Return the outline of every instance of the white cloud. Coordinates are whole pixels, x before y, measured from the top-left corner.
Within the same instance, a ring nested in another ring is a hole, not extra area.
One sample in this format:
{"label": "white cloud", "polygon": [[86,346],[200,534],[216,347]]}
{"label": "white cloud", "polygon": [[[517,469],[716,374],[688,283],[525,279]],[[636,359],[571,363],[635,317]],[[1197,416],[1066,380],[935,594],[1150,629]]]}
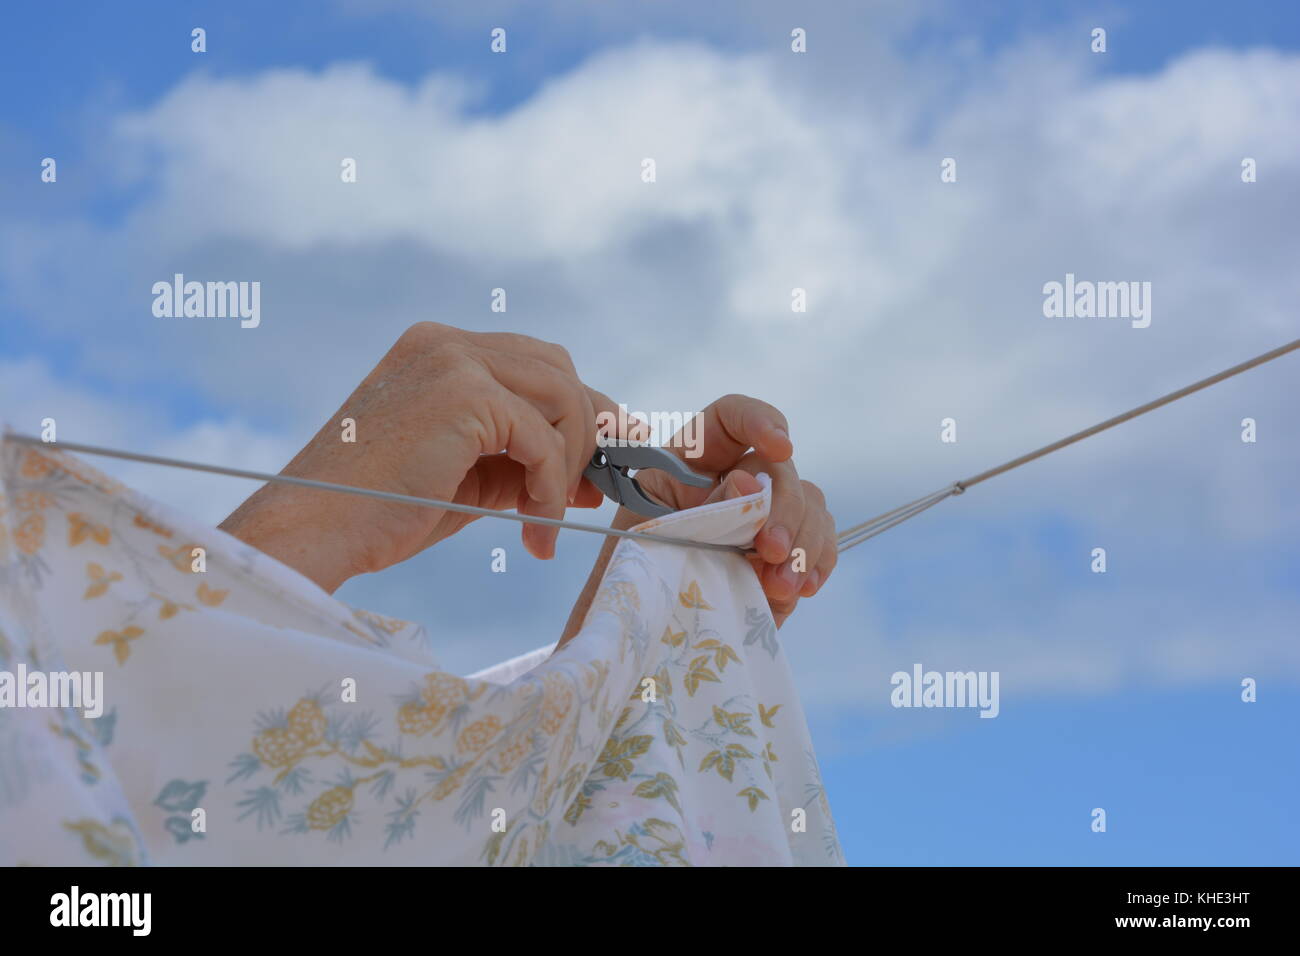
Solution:
{"label": "white cloud", "polygon": [[[273,473],[278,472],[297,449],[281,435],[264,433],[240,421],[200,421],[177,430],[149,404],[122,397],[107,397],[53,374],[46,364],[36,359],[9,361],[0,358],[0,425],[19,433],[40,434],[43,418],[55,419],[58,440],[127,450],[138,453]],[[98,456],[86,456],[93,467],[120,480],[142,493],[216,526],[258,486],[255,482]]]}
{"label": "white cloud", "polygon": [[[899,82],[860,99],[789,79],[789,64],[777,56],[737,55],[688,44],[640,44],[600,54],[501,116],[473,112],[459,79],[435,76],[409,88],[358,65],[270,72],[238,80],[193,76],[152,107],[120,119],[108,154],[150,188],[118,227],[19,224],[4,230],[0,266],[17,302],[81,345],[80,362],[108,380],[182,383],[231,413],[233,423],[147,436],[116,412],[98,428],[122,445],[278,468],[410,321],[427,317],[478,329],[503,326],[567,344],[590,381],[636,408],[693,409],[730,390],[762,395],[790,414],[802,473],[830,487],[833,509],[846,524],[1075,430],[1291,338],[1300,279],[1288,259],[1300,198],[1289,186],[1300,169],[1300,58],[1261,51],[1191,53],[1150,77],[1093,76],[1052,44],[1031,42],[991,64],[944,101],[944,80],[900,60],[871,66]],[[893,533],[909,543],[854,550],[806,628],[828,700],[856,700],[841,665],[880,647],[861,640],[854,593],[873,587],[871,552],[925,574],[925,556],[955,548],[953,536],[1002,526],[1023,534],[1045,516],[1064,516],[1092,540],[1133,535],[1126,574],[1141,554],[1151,581],[1131,581],[1105,606],[1150,617],[1159,602],[1182,601],[1150,641],[1137,646],[1122,621],[1117,639],[1088,644],[1084,597],[1088,585],[1066,575],[1044,576],[1036,604],[1014,591],[1030,570],[1016,567],[1000,592],[986,567],[968,598],[1009,616],[1022,600],[1065,642],[1047,645],[1038,629],[963,622],[947,644],[935,636],[955,621],[918,614],[906,634],[929,653],[972,639],[1043,689],[1065,680],[1098,690],[1120,680],[1189,673],[1186,657],[1232,666],[1199,650],[1228,628],[1230,602],[1207,590],[1215,554],[1249,562],[1292,547],[1300,516],[1288,483],[1300,464],[1291,409],[1294,357],[978,489]],[[152,319],[147,286],[178,268],[194,277],[262,280],[263,328],[250,332]],[[1041,285],[1071,271],[1083,278],[1152,280],[1156,306],[1150,330],[1115,320],[1044,320]],[[1294,674],[1297,662],[1276,650],[1292,596],[1273,582],[1254,583],[1249,600],[1265,603],[1245,644],[1271,665]],[[96,396],[69,371],[23,385],[31,394],[63,394],[71,415],[94,421]],[[1236,424],[1247,415],[1261,421],[1261,443],[1242,446]],[[1260,161],[1260,183],[1242,185],[1237,166],[1245,154]],[[488,289],[507,286],[511,312],[488,313]],[[811,312],[789,313],[790,287],[808,288]],[[939,419],[958,418],[960,443],[940,445]],[[939,160],[958,159],[958,184],[939,183]],[[357,185],[339,182],[342,157],[360,161]],[[658,183],[639,181],[644,156],[658,161]],[[897,118],[930,110],[923,125]]]}

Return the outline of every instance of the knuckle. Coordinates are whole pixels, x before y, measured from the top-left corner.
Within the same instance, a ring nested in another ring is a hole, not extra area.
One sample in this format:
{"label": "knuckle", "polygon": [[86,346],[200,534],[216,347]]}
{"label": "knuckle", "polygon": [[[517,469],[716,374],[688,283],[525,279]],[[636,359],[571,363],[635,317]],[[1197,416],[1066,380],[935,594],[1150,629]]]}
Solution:
{"label": "knuckle", "polygon": [[826,501],[825,495],[818,485],[810,481],[802,480],[801,484],[804,500],[820,509],[825,509]]}
{"label": "knuckle", "polygon": [[426,348],[441,339],[445,337],[446,326],[430,321],[422,321],[413,324],[404,331],[398,340],[398,345],[407,348]]}
{"label": "knuckle", "polygon": [[564,368],[571,371],[576,371],[573,361],[569,352],[565,347],[556,343],[542,342],[543,351],[554,362]]}

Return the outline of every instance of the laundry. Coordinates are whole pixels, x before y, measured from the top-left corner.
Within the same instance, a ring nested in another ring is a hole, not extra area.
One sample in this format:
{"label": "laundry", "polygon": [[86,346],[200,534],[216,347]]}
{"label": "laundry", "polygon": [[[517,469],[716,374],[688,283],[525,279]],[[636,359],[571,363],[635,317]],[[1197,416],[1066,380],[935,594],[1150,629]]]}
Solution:
{"label": "laundry", "polygon": [[[346,606],[294,571],[233,538],[138,495],[63,451],[5,440],[0,447],[0,668],[104,672],[103,716],[92,720],[73,708],[0,709],[0,864],[329,865],[650,865],[843,864],[843,857],[803,714],[766,600],[744,557],[641,538],[619,542],[580,632],[556,652],[539,637],[540,649],[468,678],[437,669],[426,628]],[[770,491],[663,516],[640,529],[733,548],[747,546],[768,512]],[[206,571],[170,560],[178,542],[206,549]],[[106,529],[95,535],[69,533],[72,526]]]}

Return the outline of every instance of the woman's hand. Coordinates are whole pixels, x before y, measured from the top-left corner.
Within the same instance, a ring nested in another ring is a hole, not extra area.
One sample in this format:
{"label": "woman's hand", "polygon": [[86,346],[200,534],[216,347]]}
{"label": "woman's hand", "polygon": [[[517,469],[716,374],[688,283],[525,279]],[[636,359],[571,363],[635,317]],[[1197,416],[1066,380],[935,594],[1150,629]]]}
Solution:
{"label": "woman's hand", "polygon": [[[565,349],[526,336],[503,333],[477,334],[426,321],[410,328],[282,474],[559,519],[568,507],[600,507],[604,496],[581,476],[594,451],[598,414],[617,422],[618,409],[610,399],[582,384]],[[226,531],[304,573],[330,593],[355,574],[381,570],[415,554],[476,520],[470,515],[372,500],[270,483],[254,494],[220,526]],[[523,545],[539,559],[553,556],[558,529],[526,523],[522,530]],[[355,421],[355,442],[343,442],[343,419]]]}
{"label": "woman's hand", "polygon": [[[762,471],[772,477],[772,509],[753,546],[759,555],[751,559],[778,625],[793,611],[800,597],[812,596],[824,585],[837,563],[837,544],[834,522],[826,508],[825,496],[815,484],[800,479],[792,460],[793,449],[785,416],[771,405],[747,396],[728,395],[709,405],[689,427],[699,428],[695,442],[686,443],[679,434],[666,446],[696,472],[712,476],[720,482],[712,488],[696,488],[680,484],[658,470],[638,471],[637,480],[652,497],[677,509],[756,492],[762,487],[754,476]],[[615,526],[627,528],[645,519],[621,509]],[[696,445],[702,454],[696,458],[686,458],[685,448]],[[803,549],[802,561],[791,558],[796,549]]]}

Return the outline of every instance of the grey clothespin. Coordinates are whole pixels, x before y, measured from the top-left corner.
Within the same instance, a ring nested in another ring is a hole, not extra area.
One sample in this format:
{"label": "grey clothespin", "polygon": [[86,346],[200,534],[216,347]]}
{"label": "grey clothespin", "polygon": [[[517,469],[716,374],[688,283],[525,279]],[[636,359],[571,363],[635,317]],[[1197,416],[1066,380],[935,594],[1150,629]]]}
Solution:
{"label": "grey clothespin", "polygon": [[666,472],[676,480],[693,487],[709,487],[714,480],[691,471],[680,458],[663,448],[642,444],[622,442],[610,442],[598,446],[584,475],[610,499],[639,515],[653,518],[672,513],[673,509],[657,502],[647,496],[636,480],[628,474],[629,469],[655,469]]}

